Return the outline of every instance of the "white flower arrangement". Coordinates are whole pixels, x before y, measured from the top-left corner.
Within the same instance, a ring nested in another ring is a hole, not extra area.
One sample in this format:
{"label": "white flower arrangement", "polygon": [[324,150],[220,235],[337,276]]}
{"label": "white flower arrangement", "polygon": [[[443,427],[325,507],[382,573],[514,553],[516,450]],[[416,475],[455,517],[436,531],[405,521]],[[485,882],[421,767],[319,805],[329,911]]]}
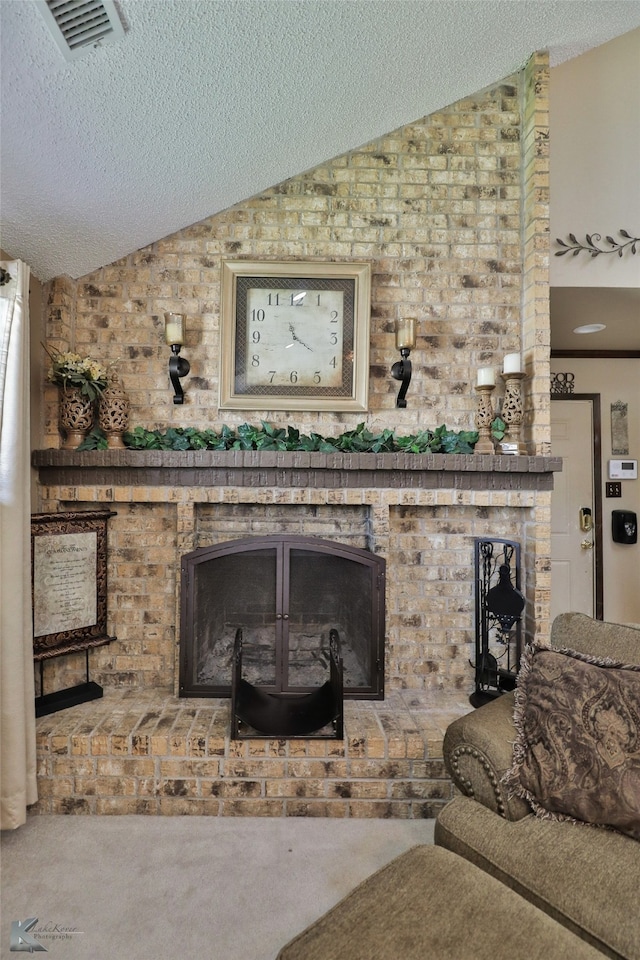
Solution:
{"label": "white flower arrangement", "polygon": [[70,387],[79,389],[81,393],[92,401],[100,397],[108,382],[108,375],[106,367],[91,357],[85,357],[70,351],[64,352],[56,351],[52,352],[45,346],[46,351],[52,362],[47,375],[47,380],[66,389]]}

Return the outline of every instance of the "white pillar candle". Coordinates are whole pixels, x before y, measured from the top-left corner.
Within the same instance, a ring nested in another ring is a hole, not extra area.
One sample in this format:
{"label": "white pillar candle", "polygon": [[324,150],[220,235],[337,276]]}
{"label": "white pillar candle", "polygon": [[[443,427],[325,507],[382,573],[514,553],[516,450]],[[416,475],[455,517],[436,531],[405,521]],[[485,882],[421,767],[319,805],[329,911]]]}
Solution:
{"label": "white pillar candle", "polygon": [[505,354],[503,365],[503,374],[517,373],[521,373],[521,358],[519,353]]}
{"label": "white pillar candle", "polygon": [[168,345],[184,345],[184,316],[179,314],[165,313],[165,340]]}
{"label": "white pillar candle", "polygon": [[495,373],[493,368],[489,367],[479,368],[477,372],[477,385],[480,386],[486,385],[495,386]]}

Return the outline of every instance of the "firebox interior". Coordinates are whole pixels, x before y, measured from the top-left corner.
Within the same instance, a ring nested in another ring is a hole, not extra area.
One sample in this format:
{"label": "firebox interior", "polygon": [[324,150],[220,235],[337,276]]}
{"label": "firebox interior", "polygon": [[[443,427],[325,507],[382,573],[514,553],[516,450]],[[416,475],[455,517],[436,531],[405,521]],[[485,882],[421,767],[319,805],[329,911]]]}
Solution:
{"label": "firebox interior", "polygon": [[330,632],[335,629],[340,637],[345,697],[382,699],[384,694],[384,600],[385,560],[368,551],[314,537],[270,536],[237,540],[196,550],[182,558],[180,693],[184,696],[230,696],[235,636],[239,628],[243,636],[243,678],[266,692],[293,695],[310,692],[325,683],[330,663]]}

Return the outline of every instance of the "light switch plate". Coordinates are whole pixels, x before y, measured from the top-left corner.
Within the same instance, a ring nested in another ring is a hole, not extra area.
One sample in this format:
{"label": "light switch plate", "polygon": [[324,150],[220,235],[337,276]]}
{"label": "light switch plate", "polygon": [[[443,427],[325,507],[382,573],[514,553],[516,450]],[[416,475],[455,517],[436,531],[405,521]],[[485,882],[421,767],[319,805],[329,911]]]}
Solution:
{"label": "light switch plate", "polygon": [[617,481],[611,482],[606,482],[606,489],[605,487],[606,498],[620,498],[622,495],[621,482]]}

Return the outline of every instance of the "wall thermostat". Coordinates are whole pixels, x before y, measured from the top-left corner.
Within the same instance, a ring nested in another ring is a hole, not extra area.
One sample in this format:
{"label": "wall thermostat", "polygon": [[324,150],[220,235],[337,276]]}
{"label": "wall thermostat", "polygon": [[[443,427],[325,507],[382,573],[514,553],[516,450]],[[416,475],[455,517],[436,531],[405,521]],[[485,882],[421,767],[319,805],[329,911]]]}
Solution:
{"label": "wall thermostat", "polygon": [[623,480],[638,479],[638,461],[625,459],[609,459],[609,479]]}

